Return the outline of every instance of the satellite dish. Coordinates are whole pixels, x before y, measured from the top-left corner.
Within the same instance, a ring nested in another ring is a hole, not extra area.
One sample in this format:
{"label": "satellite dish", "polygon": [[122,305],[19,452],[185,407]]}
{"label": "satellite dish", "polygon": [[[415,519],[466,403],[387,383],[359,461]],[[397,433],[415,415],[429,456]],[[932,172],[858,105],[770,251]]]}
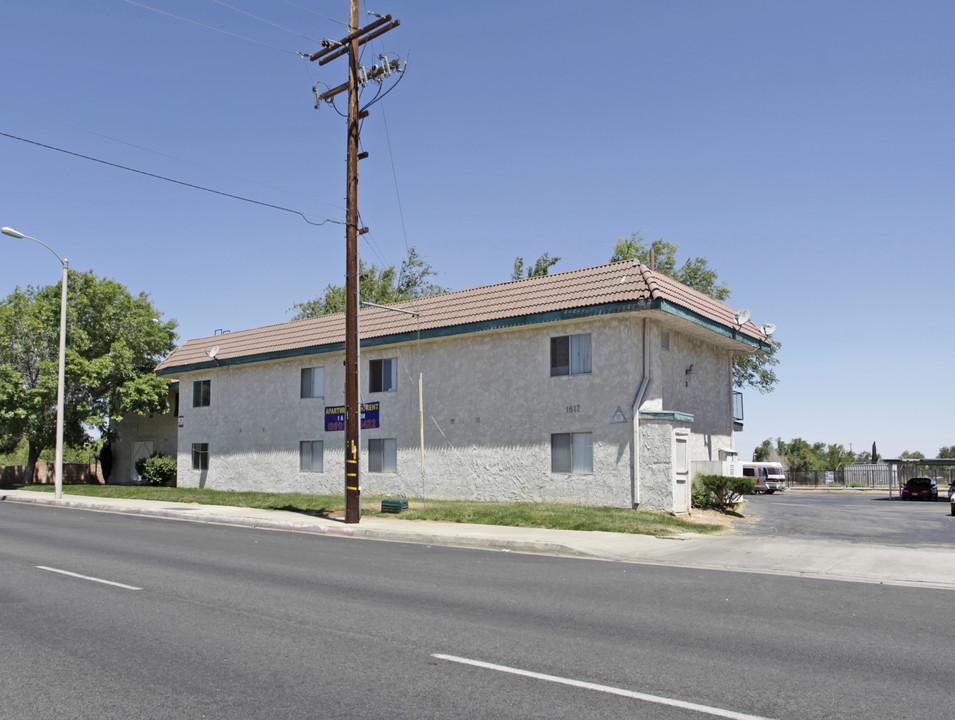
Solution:
{"label": "satellite dish", "polygon": [[749,311],[745,309],[741,309],[736,312],[735,316],[735,322],[739,327],[746,323],[750,319],[751,315]]}
{"label": "satellite dish", "polygon": [[767,337],[772,335],[776,330],[776,326],[771,323],[763,324],[761,328],[763,332]]}
{"label": "satellite dish", "polygon": [[215,359],[216,355],[218,354],[220,349],[218,345],[215,345],[211,350],[207,350],[206,353],[211,359]]}

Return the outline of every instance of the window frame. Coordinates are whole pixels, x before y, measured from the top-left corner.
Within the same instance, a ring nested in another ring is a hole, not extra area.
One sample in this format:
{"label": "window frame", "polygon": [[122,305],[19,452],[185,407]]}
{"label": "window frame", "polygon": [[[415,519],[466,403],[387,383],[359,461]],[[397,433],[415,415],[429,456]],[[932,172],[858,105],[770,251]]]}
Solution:
{"label": "window frame", "polygon": [[396,438],[369,438],[367,446],[368,466],[368,473],[392,474],[397,473],[397,442]]}
{"label": "window frame", "polygon": [[379,358],[369,360],[369,378],[368,389],[369,393],[386,392],[397,392],[398,370],[398,357],[390,357],[388,358]]}
{"label": "window frame", "polygon": [[[300,399],[323,399],[324,395],[325,377],[324,366],[314,366],[312,367],[301,368],[300,377]],[[315,379],[316,371],[320,371],[321,378],[320,387],[320,394],[315,394],[316,388],[316,383]],[[307,392],[312,394],[306,394]]]}
{"label": "window frame", "polygon": [[211,379],[205,379],[203,380],[197,380],[193,381],[193,408],[204,407],[209,407],[211,404]]}
{"label": "window frame", "polygon": [[203,442],[201,443],[192,443],[192,469],[199,471],[207,471],[209,467],[209,442]]}
{"label": "window frame", "polygon": [[[551,433],[551,473],[579,475],[594,475],[593,438],[593,432]],[[558,442],[562,442],[566,438],[566,444],[558,448]],[[565,457],[560,457],[562,453]]]}
{"label": "window frame", "polygon": [[592,344],[592,333],[579,333],[550,337],[550,377],[556,377],[592,374],[592,361],[593,357]]}
{"label": "window frame", "polygon": [[[299,472],[304,473],[324,473],[324,440],[306,440],[299,443]],[[318,466],[316,469],[316,444],[318,447]]]}

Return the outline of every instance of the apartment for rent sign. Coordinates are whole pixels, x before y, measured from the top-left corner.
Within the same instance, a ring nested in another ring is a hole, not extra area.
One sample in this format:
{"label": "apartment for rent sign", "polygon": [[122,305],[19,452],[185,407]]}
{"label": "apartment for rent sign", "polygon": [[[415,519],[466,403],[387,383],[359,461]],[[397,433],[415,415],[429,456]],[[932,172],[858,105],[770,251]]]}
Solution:
{"label": "apartment for rent sign", "polygon": [[[344,431],[345,427],[345,406],[325,406],[325,432],[340,431]],[[380,402],[361,404],[361,410],[360,427],[363,429],[373,429],[379,427],[379,416]]]}

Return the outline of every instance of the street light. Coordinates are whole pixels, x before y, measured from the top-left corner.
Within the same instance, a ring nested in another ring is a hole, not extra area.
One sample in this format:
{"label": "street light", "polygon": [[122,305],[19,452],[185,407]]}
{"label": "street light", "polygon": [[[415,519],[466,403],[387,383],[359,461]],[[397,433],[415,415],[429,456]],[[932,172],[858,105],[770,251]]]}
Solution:
{"label": "street light", "polygon": [[56,256],[62,265],[63,270],[61,288],[61,304],[59,342],[57,408],[55,459],[55,498],[59,500],[62,496],[63,464],[64,405],[65,385],[65,347],[66,325],[66,309],[68,266],[68,260],[59,256],[49,245],[35,238],[26,235],[14,229],[3,226],[0,230],[3,234],[14,238],[31,240],[45,247]]}

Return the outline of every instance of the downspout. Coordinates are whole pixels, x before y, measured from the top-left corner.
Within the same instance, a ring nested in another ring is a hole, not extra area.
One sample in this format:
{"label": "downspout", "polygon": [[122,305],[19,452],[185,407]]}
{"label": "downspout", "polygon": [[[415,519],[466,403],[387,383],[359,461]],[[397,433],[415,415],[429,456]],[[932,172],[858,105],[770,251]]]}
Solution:
{"label": "downspout", "polygon": [[632,497],[634,507],[638,507],[641,501],[640,464],[640,433],[639,410],[646,398],[652,384],[652,380],[649,373],[650,365],[649,342],[650,330],[648,318],[643,319],[643,358],[642,379],[639,387],[635,395],[632,407],[634,452],[632,456],[634,465],[632,470],[634,481],[634,486]]}

